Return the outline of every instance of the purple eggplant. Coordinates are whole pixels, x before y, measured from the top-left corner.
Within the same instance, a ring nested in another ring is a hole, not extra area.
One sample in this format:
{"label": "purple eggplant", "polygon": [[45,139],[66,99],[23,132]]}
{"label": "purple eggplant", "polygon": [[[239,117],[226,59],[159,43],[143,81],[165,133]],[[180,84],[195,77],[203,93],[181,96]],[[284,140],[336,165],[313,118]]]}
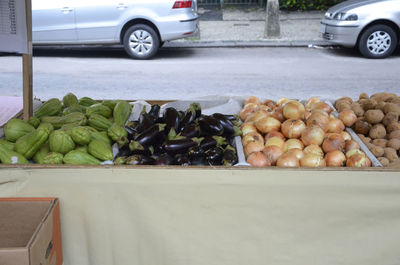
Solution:
{"label": "purple eggplant", "polygon": [[225,115],[219,113],[215,113],[211,115],[214,118],[218,120],[223,127],[224,131],[224,134],[229,136],[234,134],[235,133],[234,129],[234,125],[231,120],[227,119],[225,116]]}
{"label": "purple eggplant", "polygon": [[155,165],[172,165],[174,161],[174,158],[169,155],[165,153],[157,157],[155,161]]}
{"label": "purple eggplant", "polygon": [[128,157],[126,161],[126,164],[131,165],[154,165],[155,163],[155,159],[151,157],[143,155],[133,155],[129,157]]}
{"label": "purple eggplant", "polygon": [[158,104],[154,104],[153,106],[152,104],[150,111],[149,110],[148,115],[149,115],[151,119],[152,118],[155,123],[158,118],[159,118],[160,114],[160,106]]}
{"label": "purple eggplant", "polygon": [[175,155],[174,159],[173,164],[176,165],[186,166],[191,165],[190,159],[188,158],[187,154],[179,154]]}
{"label": "purple eggplant", "polygon": [[153,153],[150,147],[145,147],[142,145],[137,141],[131,141],[129,144],[130,155],[142,155],[151,156]]}
{"label": "purple eggplant", "polygon": [[181,153],[186,153],[189,149],[198,145],[199,144],[195,141],[191,139],[187,138],[182,138],[184,139],[168,140],[163,144],[163,149],[169,154],[173,155]]}
{"label": "purple eggplant", "polygon": [[226,166],[232,166],[238,163],[238,158],[237,154],[236,149],[229,145],[224,149],[223,155],[222,164]]}
{"label": "purple eggplant", "polygon": [[211,116],[207,116],[203,115],[198,119],[199,123],[202,133],[206,134],[207,135],[222,135],[224,132],[224,128],[220,121],[217,119]]}
{"label": "purple eggplant", "polygon": [[200,142],[200,146],[203,150],[207,150],[214,147],[218,146],[222,146],[227,144],[226,142],[226,138],[221,136],[207,136]]}
{"label": "purple eggplant", "polygon": [[211,165],[222,165],[222,161],[223,157],[224,149],[220,147],[216,147],[205,151],[205,158],[207,162]]}
{"label": "purple eggplant", "polygon": [[159,139],[156,139],[160,137],[163,135],[161,135],[164,130],[165,126],[165,124],[156,124],[144,131],[135,138],[135,141],[139,142],[142,146],[147,146],[151,145]]}
{"label": "purple eggplant", "polygon": [[193,107],[192,109],[191,106],[185,113],[185,114],[181,120],[180,119],[179,128],[179,132],[183,130],[186,126],[190,125],[196,118],[196,112]]}
{"label": "purple eggplant", "polygon": [[180,135],[188,138],[199,137],[200,133],[200,127],[197,125],[193,123],[189,125],[188,125],[181,131]]}
{"label": "purple eggplant", "polygon": [[179,128],[179,118],[178,111],[174,108],[170,107],[166,109],[164,113],[164,122],[166,125],[166,129],[164,130],[168,133],[170,132],[171,128],[175,130],[175,132],[177,132]]}

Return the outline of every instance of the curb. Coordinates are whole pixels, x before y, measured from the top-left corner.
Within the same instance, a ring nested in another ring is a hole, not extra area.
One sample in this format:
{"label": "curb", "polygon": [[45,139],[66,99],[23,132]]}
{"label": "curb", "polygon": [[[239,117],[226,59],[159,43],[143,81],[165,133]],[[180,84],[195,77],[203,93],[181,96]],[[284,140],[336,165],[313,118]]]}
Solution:
{"label": "curb", "polygon": [[325,41],[319,40],[271,40],[249,41],[244,41],[222,40],[220,41],[173,41],[165,43],[164,48],[208,48],[231,47],[292,47],[299,47],[322,46],[324,47],[333,45]]}

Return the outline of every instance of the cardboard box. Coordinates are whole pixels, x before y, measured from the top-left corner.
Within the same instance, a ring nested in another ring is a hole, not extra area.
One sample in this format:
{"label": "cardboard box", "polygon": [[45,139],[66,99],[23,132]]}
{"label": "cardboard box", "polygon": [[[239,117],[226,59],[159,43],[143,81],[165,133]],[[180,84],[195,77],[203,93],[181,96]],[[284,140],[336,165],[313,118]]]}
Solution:
{"label": "cardboard box", "polygon": [[57,198],[0,198],[0,265],[62,265],[63,260],[60,223],[59,202]]}

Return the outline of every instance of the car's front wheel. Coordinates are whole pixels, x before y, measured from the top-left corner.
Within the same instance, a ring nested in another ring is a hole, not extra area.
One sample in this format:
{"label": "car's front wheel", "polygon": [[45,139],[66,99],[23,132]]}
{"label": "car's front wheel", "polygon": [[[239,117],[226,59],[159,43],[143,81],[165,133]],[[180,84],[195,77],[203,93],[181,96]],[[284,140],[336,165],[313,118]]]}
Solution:
{"label": "car's front wheel", "polygon": [[374,25],[368,28],[362,33],[360,37],[358,46],[359,50],[364,57],[378,59],[385,58],[389,56],[393,53],[397,46],[398,42],[397,36],[394,30],[389,26],[381,24],[383,25]]}
{"label": "car's front wheel", "polygon": [[143,24],[137,24],[130,27],[124,34],[123,43],[125,50],[128,54],[130,56],[135,59],[149,59],[153,57],[157,52],[159,48],[160,44],[160,40],[157,34],[153,28],[147,25]]}

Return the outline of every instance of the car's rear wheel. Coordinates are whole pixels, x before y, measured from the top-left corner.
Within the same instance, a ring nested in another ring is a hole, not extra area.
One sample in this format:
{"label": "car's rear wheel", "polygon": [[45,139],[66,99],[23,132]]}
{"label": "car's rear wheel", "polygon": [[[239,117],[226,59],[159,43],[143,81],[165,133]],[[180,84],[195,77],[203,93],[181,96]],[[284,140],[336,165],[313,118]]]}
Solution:
{"label": "car's rear wheel", "polygon": [[396,33],[390,26],[380,24],[378,25],[374,25],[368,28],[362,33],[360,37],[358,46],[359,50],[364,57],[378,59],[385,58],[389,56],[393,53],[397,46],[398,40]]}
{"label": "car's rear wheel", "polygon": [[130,56],[135,59],[149,59],[153,57],[157,52],[159,48],[160,44],[160,40],[155,30],[151,27],[147,25],[143,24],[137,24],[130,27],[124,34],[123,43],[125,50],[128,54]]}

